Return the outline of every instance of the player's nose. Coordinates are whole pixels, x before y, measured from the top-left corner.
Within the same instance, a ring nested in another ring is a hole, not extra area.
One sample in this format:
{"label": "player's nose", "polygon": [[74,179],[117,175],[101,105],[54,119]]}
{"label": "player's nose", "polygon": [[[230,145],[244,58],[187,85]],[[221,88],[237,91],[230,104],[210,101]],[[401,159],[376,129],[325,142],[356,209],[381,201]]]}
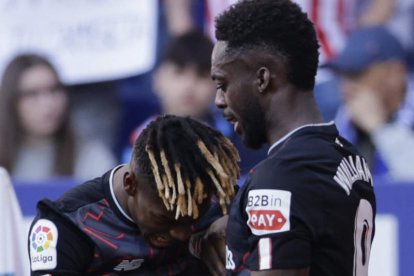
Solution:
{"label": "player's nose", "polygon": [[216,92],[215,101],[215,105],[219,108],[223,109],[227,106],[226,105],[223,93],[222,91],[218,91]]}
{"label": "player's nose", "polygon": [[183,241],[187,241],[190,237],[192,233],[191,227],[176,227],[170,230],[170,236],[177,240]]}

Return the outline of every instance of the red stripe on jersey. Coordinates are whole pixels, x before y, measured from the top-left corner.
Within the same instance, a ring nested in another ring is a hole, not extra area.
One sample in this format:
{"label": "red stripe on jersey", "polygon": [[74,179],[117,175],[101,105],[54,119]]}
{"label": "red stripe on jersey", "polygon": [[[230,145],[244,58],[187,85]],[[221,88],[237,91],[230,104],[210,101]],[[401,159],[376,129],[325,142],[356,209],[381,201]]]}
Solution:
{"label": "red stripe on jersey", "polygon": [[115,244],[102,237],[98,234],[96,233],[91,229],[87,227],[84,227],[83,230],[88,233],[95,237],[109,246],[117,250],[120,247]]}
{"label": "red stripe on jersey", "polygon": [[233,272],[237,273],[240,272],[245,269],[246,265],[247,258],[250,256],[250,252],[247,252],[243,255],[242,260],[242,265],[239,267],[234,269]]}
{"label": "red stripe on jersey", "polygon": [[87,212],[84,217],[83,220],[84,221],[85,221],[89,218],[91,218],[96,221],[100,221],[100,220],[103,215],[104,211],[103,210],[98,214],[96,215],[90,212]]}

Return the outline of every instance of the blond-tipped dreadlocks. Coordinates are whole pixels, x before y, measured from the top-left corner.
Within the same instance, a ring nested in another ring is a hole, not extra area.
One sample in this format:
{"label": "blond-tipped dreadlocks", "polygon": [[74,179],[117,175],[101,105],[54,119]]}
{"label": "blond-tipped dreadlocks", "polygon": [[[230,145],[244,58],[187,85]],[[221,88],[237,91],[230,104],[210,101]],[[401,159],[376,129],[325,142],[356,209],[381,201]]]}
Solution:
{"label": "blond-tipped dreadlocks", "polygon": [[168,211],[174,211],[176,220],[181,216],[189,216],[195,219],[199,217],[200,205],[214,192],[218,199],[224,214],[227,214],[227,207],[234,195],[234,186],[240,175],[238,164],[239,155],[232,143],[219,132],[199,122],[189,118],[170,115],[166,115],[157,118],[141,133],[134,146],[134,157],[141,173],[152,175],[160,197]]}

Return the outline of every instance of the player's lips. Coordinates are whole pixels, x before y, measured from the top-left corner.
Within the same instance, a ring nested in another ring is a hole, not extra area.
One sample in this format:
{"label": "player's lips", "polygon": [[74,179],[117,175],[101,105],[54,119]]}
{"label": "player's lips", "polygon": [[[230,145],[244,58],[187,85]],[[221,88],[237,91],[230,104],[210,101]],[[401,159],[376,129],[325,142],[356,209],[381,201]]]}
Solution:
{"label": "player's lips", "polygon": [[148,237],[149,241],[153,246],[158,247],[167,247],[174,243],[175,241],[174,239],[168,238],[161,235],[153,235]]}
{"label": "player's lips", "polygon": [[234,125],[234,131],[239,134],[241,134],[241,129],[240,124],[236,117],[232,114],[228,112],[224,112],[223,115],[224,119],[228,121],[229,122]]}
{"label": "player's lips", "polygon": [[224,111],[223,114],[224,119],[233,124],[234,124],[238,121],[236,117],[231,113]]}

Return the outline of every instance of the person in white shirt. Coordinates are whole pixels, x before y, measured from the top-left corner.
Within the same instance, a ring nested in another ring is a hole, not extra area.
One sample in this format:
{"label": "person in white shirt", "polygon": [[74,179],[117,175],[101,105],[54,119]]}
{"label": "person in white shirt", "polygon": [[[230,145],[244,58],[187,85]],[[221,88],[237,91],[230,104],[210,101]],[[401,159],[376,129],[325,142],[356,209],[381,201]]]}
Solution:
{"label": "person in white shirt", "polygon": [[22,213],[19,205],[9,176],[7,172],[4,168],[0,167],[0,220],[2,223],[2,227],[0,227],[0,233],[2,248],[0,251],[0,275],[28,275],[29,267],[26,238],[28,234],[25,230]]}
{"label": "person in white shirt", "polygon": [[0,165],[6,168],[14,179],[21,181],[40,181],[55,177],[71,177],[83,180],[103,173],[114,165],[115,161],[110,152],[102,145],[97,142],[88,141],[84,142],[77,140],[70,126],[69,96],[65,87],[59,78],[57,72],[49,61],[39,55],[25,54],[16,57],[10,62],[5,71],[2,80],[0,90]]}

